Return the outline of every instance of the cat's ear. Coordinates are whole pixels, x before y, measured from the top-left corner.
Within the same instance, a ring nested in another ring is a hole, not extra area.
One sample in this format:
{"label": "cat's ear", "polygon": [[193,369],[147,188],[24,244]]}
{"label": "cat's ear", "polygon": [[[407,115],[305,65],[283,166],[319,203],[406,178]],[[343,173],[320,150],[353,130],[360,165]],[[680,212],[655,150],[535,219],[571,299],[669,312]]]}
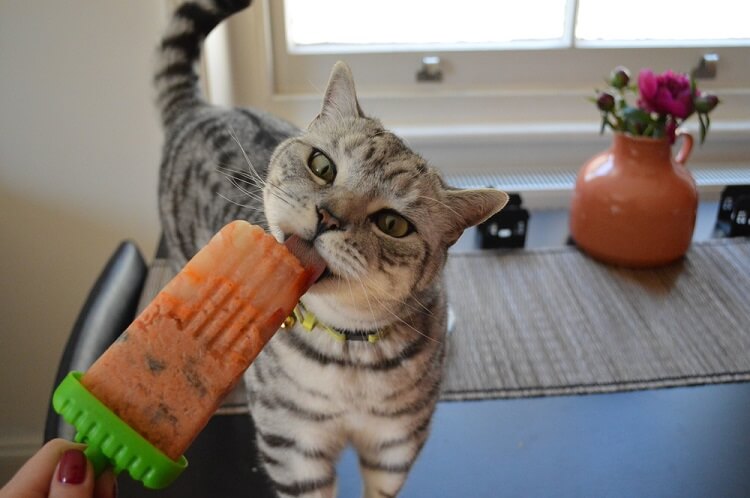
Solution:
{"label": "cat's ear", "polygon": [[335,64],[331,73],[327,87],[321,112],[319,117],[329,117],[334,119],[338,119],[350,117],[363,117],[364,115],[359,105],[356,94],[353,76],[349,67],[343,62],[340,61]]}
{"label": "cat's ear", "polygon": [[466,228],[480,224],[499,211],[507,204],[509,197],[506,193],[495,189],[450,189],[446,191],[445,203],[449,208],[453,217],[448,234],[448,245],[454,244]]}

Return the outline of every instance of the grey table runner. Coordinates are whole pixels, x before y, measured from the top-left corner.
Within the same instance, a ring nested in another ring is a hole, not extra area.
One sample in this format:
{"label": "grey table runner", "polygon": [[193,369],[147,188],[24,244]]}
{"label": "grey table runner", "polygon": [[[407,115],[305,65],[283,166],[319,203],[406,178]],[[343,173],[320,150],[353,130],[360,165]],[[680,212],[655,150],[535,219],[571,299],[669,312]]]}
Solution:
{"label": "grey table runner", "polygon": [[[656,270],[626,270],[597,263],[571,247],[540,250],[490,251],[451,254],[447,263],[446,280],[450,304],[456,316],[456,326],[448,341],[449,353],[442,397],[447,400],[480,399],[591,393],[750,380],[750,239],[719,239],[695,243],[682,261]],[[141,300],[141,309],[175,274],[163,259],[152,264]],[[224,410],[244,410],[244,394],[241,387],[226,400]]]}
{"label": "grey table runner", "polygon": [[447,264],[446,276],[449,299],[458,320],[450,341],[448,368],[443,389],[443,399],[478,399],[589,393],[750,380],[750,241],[746,239],[718,239],[694,244],[683,261],[654,270],[628,270],[597,263],[574,248],[503,252],[480,252],[451,255]]}

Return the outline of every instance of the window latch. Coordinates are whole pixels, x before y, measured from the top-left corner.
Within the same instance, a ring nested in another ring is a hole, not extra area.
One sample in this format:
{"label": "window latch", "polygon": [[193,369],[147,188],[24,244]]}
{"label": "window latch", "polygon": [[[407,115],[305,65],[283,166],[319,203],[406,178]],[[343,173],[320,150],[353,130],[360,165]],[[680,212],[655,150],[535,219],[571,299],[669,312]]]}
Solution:
{"label": "window latch", "polygon": [[443,78],[443,74],[441,66],[441,59],[437,56],[427,56],[422,58],[422,65],[420,69],[416,74],[416,78],[418,82],[441,82]]}
{"label": "window latch", "polygon": [[703,55],[697,66],[692,71],[692,77],[696,79],[715,79],[717,75],[717,68],[720,57],[715,53],[708,53]]}

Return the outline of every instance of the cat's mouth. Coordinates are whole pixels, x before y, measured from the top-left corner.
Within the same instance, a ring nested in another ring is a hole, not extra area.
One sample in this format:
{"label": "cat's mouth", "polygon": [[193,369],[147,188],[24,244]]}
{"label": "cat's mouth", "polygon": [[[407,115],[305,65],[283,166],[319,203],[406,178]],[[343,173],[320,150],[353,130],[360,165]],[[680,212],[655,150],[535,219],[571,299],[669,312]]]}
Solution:
{"label": "cat's mouth", "polygon": [[311,241],[302,238],[293,234],[292,235],[284,234],[284,244],[289,250],[302,264],[309,273],[313,283],[317,283],[333,275],[327,263],[315,248]]}
{"label": "cat's mouth", "polygon": [[318,279],[314,282],[317,283],[321,281],[334,276],[333,272],[327,267],[326,267],[321,275],[317,278]]}

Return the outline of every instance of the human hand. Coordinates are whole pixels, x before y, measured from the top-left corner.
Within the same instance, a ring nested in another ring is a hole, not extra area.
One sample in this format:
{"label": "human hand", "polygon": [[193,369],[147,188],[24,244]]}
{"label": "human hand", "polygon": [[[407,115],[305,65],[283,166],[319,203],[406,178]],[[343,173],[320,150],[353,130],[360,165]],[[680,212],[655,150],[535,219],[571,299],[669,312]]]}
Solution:
{"label": "human hand", "polygon": [[115,498],[117,493],[115,477],[111,470],[106,470],[97,480],[92,466],[83,453],[85,445],[73,443],[62,439],[54,439],[47,443],[21,467],[11,480],[0,491],[0,498]]}

